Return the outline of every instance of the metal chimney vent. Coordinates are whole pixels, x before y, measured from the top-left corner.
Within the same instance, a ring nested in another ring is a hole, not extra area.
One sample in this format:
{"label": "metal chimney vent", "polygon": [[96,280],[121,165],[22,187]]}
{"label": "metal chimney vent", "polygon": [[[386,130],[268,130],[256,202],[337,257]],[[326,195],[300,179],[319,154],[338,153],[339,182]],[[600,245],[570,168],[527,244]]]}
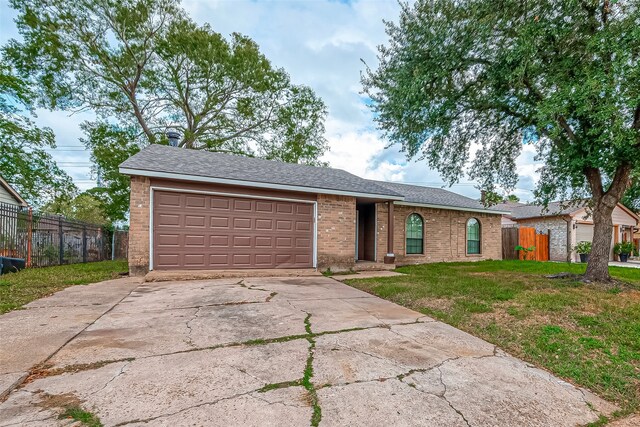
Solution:
{"label": "metal chimney vent", "polygon": [[174,147],[178,147],[180,139],[180,134],[174,131],[170,131],[166,133],[169,143],[169,145]]}

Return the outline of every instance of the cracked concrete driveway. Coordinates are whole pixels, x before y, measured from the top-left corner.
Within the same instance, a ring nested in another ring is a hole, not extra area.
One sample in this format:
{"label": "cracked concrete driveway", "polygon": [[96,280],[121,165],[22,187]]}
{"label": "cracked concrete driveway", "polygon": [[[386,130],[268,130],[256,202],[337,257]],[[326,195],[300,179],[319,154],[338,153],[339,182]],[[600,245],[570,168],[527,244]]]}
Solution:
{"label": "cracked concrete driveway", "polygon": [[71,421],[57,419],[65,406],[76,405],[96,414],[106,426],[126,425],[289,426],[317,425],[328,426],[575,426],[597,421],[600,414],[610,414],[616,407],[595,396],[508,355],[491,344],[442,323],[327,278],[319,277],[226,279],[184,282],[139,283],[132,279],[75,287],[30,304],[27,309],[0,316],[2,343],[0,358],[0,387],[13,388],[0,405],[0,425],[46,426],[67,424]]}

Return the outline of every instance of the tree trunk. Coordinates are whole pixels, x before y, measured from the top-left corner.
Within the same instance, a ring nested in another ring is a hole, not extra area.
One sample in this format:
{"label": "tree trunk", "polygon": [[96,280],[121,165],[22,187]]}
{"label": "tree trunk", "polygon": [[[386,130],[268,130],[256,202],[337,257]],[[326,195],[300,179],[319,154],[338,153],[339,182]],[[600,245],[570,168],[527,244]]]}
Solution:
{"label": "tree trunk", "polygon": [[603,188],[601,171],[596,168],[585,168],[585,174],[592,193],[594,232],[591,251],[584,279],[594,281],[611,281],[608,269],[609,256],[611,248],[612,232],[613,228],[612,219],[613,211],[623,196],[630,184],[631,164],[623,163],[617,168],[607,192]]}
{"label": "tree trunk", "polygon": [[609,273],[608,266],[611,247],[613,223],[612,222],[612,216],[613,208],[602,203],[599,203],[594,206],[592,215],[594,224],[594,230],[591,254],[590,252],[586,273],[584,279],[586,280],[603,282],[611,280]]}

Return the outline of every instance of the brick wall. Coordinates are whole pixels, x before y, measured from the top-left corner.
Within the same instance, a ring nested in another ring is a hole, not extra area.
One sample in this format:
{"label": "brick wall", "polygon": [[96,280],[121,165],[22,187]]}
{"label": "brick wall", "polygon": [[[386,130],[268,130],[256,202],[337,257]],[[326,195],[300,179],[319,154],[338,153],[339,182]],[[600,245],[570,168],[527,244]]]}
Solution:
{"label": "brick wall", "polygon": [[150,182],[148,177],[131,176],[130,216],[129,245],[129,266],[130,274],[134,276],[140,276],[146,274],[149,269],[149,256],[150,252],[149,243],[150,189]]}
{"label": "brick wall", "polygon": [[333,271],[346,270],[353,267],[355,262],[355,235],[356,213],[356,202],[354,197],[319,194],[317,199],[318,219],[318,234],[317,238],[318,260],[318,267],[321,271],[329,268]]}
{"label": "brick wall", "polygon": [[[394,250],[397,265],[450,261],[469,261],[487,259],[501,259],[501,241],[502,237],[501,228],[501,216],[481,213],[394,205]],[[406,219],[412,213],[417,213],[421,215],[424,221],[424,254],[416,255],[405,255],[405,233]],[[481,255],[466,255],[466,221],[472,217],[478,219],[481,224]],[[384,203],[377,204],[378,262],[382,262],[386,252],[387,242],[387,216],[388,208]]]}
{"label": "brick wall", "polygon": [[549,256],[551,261],[567,261],[567,222],[560,217],[552,217],[548,218],[539,218],[518,220],[518,225],[524,227],[530,227],[534,228],[541,233],[545,233],[550,232],[549,242],[550,244],[550,251]]}

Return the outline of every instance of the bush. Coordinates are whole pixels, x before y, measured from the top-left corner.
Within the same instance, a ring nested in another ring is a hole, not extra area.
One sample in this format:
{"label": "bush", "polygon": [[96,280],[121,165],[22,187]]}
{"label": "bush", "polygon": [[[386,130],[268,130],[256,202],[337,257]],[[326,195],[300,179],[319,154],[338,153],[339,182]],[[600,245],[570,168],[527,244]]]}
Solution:
{"label": "bush", "polygon": [[576,245],[574,249],[576,253],[581,254],[590,254],[592,247],[592,243],[587,241],[581,241]]}
{"label": "bush", "polygon": [[519,245],[515,247],[516,252],[517,251],[522,251],[523,253],[523,259],[527,261],[528,257],[529,254],[534,252],[536,248],[537,247],[533,246],[526,248],[520,245]]}
{"label": "bush", "polygon": [[621,242],[614,245],[614,254],[618,255],[623,254],[623,255],[627,255],[631,254],[634,250],[634,246],[633,246],[632,242]]}

